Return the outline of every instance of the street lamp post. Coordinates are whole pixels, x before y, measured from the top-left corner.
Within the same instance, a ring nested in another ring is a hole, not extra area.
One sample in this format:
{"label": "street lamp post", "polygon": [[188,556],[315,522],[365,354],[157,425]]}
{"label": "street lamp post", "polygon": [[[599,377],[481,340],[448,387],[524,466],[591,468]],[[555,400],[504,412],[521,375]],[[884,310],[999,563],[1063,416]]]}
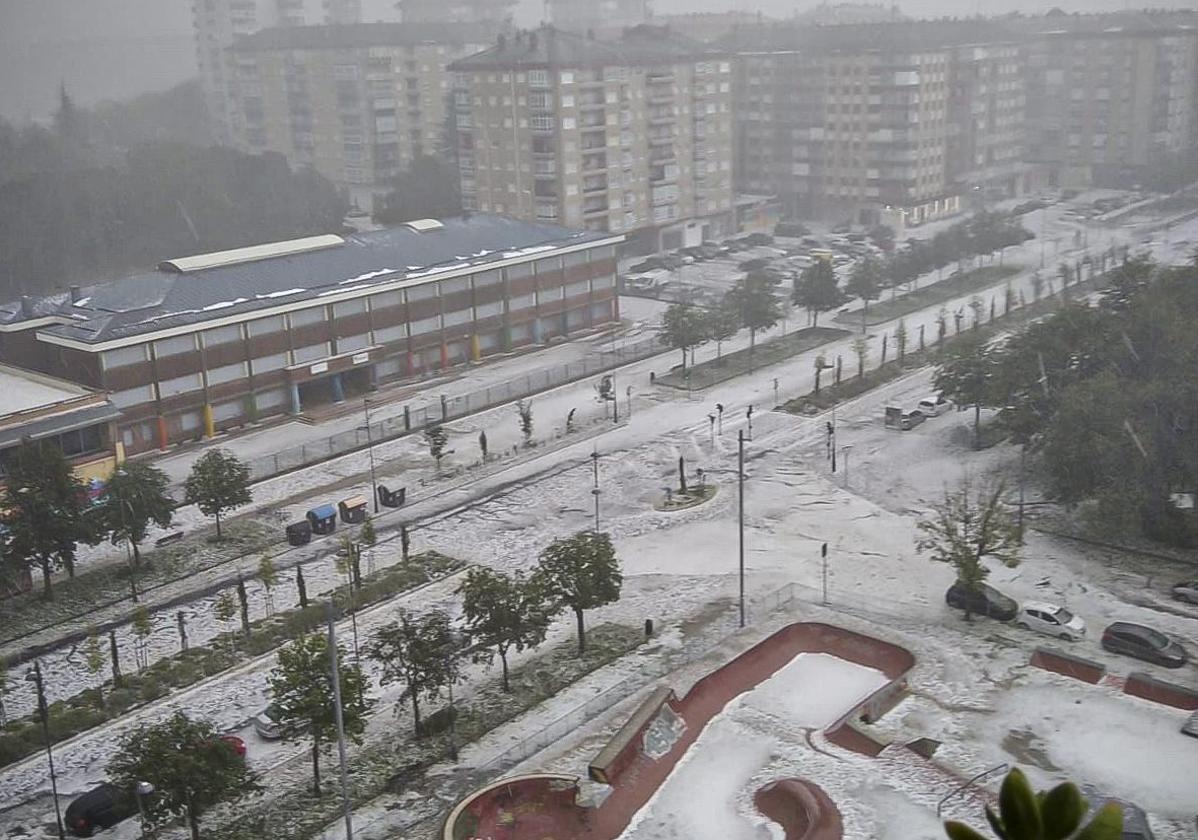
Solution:
{"label": "street lamp post", "polygon": [[353,840],[352,813],[348,785],[346,743],[343,716],[340,678],[333,605],[331,601],[326,604],[326,615],[330,661],[330,676],[333,690],[334,712],[334,719],[337,737],[340,771],[340,779],[346,836],[346,840]]}
{"label": "street lamp post", "polygon": [[57,787],[57,780],[53,757],[51,741],[48,725],[48,708],[45,696],[40,661],[35,659],[32,671],[26,675],[26,680],[33,682],[36,687],[38,710],[42,725],[44,739],[49,769],[49,773],[56,818],[57,833],[60,840],[65,840],[65,834],[59,802]]}
{"label": "street lamp post", "polygon": [[739,624],[742,629],[745,625],[744,542],[744,454],[744,430],[738,430],[738,480],[739,494],[738,503],[739,559]]}
{"label": "street lamp post", "polygon": [[826,542],[821,545],[822,571],[822,604],[827,605],[827,573],[828,567],[827,563],[828,553],[828,546]]}
{"label": "street lamp post", "polygon": [[849,457],[853,444],[847,444],[841,447],[842,449],[844,464],[845,488],[847,489],[849,485]]}
{"label": "street lamp post", "polygon": [[143,801],[144,797],[151,795],[155,789],[153,785],[146,781],[139,781],[135,786],[135,794],[141,825],[142,836],[148,833],[149,828]]}
{"label": "street lamp post", "polygon": [[365,419],[366,423],[365,430],[367,435],[369,460],[372,488],[373,512],[377,514],[379,511],[379,497],[376,475],[375,461],[373,453],[373,441],[371,428],[370,411],[370,402],[368,397],[363,397]]}
{"label": "street lamp post", "polygon": [[593,486],[592,493],[594,501],[594,518],[595,520],[594,531],[597,535],[600,531],[600,523],[599,502],[600,494],[598,468],[599,454],[596,446],[593,450],[591,457],[593,465]]}

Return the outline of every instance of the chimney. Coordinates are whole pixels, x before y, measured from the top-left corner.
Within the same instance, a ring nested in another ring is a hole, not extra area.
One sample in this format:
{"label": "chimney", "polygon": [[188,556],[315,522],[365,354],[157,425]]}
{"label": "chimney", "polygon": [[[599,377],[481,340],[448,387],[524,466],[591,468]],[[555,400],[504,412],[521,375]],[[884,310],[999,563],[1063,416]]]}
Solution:
{"label": "chimney", "polygon": [[77,285],[70,285],[70,299],[72,304],[78,303],[81,298],[81,287]]}

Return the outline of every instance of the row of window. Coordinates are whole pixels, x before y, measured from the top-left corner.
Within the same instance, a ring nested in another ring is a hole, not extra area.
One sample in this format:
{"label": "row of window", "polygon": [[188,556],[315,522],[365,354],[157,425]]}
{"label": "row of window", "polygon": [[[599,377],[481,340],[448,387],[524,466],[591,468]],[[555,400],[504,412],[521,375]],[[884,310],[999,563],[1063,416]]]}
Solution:
{"label": "row of window", "polygon": [[[365,313],[368,306],[374,311],[408,303],[496,285],[506,279],[510,281],[538,274],[545,274],[584,264],[590,261],[614,258],[614,247],[606,247],[512,265],[504,269],[494,269],[466,277],[460,277],[338,302],[331,304],[332,320]],[[244,322],[245,335],[251,338],[325,322],[329,318],[328,306],[317,305],[282,315],[276,315]],[[106,351],[102,355],[102,366],[107,370],[148,361],[148,343]],[[194,352],[199,348],[195,332],[152,342],[155,359]],[[243,340],[243,324],[238,323],[200,331],[203,347],[209,348]]]}

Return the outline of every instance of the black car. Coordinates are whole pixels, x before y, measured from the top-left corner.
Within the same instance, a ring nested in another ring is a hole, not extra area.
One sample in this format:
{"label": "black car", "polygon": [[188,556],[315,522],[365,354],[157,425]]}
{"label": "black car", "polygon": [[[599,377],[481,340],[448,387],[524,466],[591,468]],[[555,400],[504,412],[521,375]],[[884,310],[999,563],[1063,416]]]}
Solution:
{"label": "black car", "polygon": [[738,267],[742,270],[747,271],[752,271],[766,268],[770,263],[770,259],[760,258],[752,258],[739,263]]}
{"label": "black car", "polygon": [[979,592],[970,591],[958,580],[946,592],[946,603],[951,607],[966,611],[971,614],[985,616],[1001,621],[1010,621],[1017,615],[1018,607],[1016,602],[988,585],[983,583]]}
{"label": "black car", "polygon": [[634,274],[646,272],[659,269],[666,267],[660,257],[651,257],[630,267],[627,272]]}
{"label": "black car", "polygon": [[94,831],[109,828],[138,813],[137,803],[133,794],[108,783],[103,783],[78,797],[69,804],[65,813],[66,828],[74,835],[80,837],[90,837]]}
{"label": "black car", "polygon": [[766,246],[774,244],[774,238],[766,233],[752,233],[742,238],[745,243],[750,246]]}
{"label": "black car", "polygon": [[1101,643],[1105,650],[1130,656],[1169,668],[1179,668],[1184,666],[1188,660],[1188,654],[1182,646],[1156,630],[1142,625],[1126,622],[1115,622],[1107,627],[1103,633]]}

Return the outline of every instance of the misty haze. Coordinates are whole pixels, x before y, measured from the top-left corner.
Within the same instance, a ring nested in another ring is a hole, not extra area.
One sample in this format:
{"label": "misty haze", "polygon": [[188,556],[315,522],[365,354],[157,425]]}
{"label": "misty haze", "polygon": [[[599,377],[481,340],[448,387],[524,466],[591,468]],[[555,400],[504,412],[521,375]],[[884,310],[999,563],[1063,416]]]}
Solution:
{"label": "misty haze", "polygon": [[1198,9],[1123,2],[682,3],[677,0],[0,0],[0,837],[24,840],[769,840],[1184,840],[1198,835]]}

